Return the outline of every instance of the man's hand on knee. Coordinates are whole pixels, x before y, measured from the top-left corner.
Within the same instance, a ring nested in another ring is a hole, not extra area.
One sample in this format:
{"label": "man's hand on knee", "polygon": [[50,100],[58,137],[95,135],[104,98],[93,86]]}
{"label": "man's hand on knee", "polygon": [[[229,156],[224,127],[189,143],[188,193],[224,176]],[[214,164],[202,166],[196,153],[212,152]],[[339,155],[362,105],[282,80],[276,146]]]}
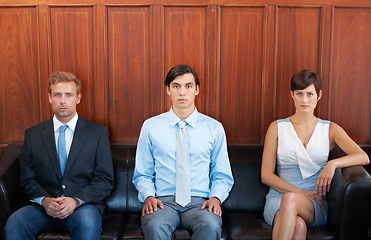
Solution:
{"label": "man's hand on knee", "polygon": [[208,207],[208,210],[218,216],[221,217],[222,213],[221,207],[220,204],[221,204],[219,199],[215,197],[213,197],[208,200],[207,200],[202,204],[201,209],[206,209],[204,208]]}
{"label": "man's hand on knee", "polygon": [[150,214],[157,211],[157,206],[161,208],[161,209],[165,209],[163,208],[163,204],[161,200],[159,200],[152,196],[145,198],[145,200],[144,205],[142,211],[142,216],[145,216],[146,214]]}

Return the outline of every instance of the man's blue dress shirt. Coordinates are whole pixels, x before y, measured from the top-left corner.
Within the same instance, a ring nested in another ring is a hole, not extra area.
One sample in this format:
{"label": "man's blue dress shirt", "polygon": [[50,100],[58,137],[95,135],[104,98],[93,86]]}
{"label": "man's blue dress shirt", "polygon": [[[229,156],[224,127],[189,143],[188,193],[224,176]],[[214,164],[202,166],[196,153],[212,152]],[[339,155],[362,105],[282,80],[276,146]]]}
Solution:
{"label": "man's blue dress shirt", "polygon": [[[171,107],[170,111],[156,116],[146,120],[143,124],[137,146],[134,175],[133,182],[139,193],[138,196],[139,200],[143,202],[147,197],[152,196],[158,197],[163,196],[174,196],[176,189],[176,141],[179,130],[178,123],[181,119],[175,114]],[[205,115],[198,112],[196,108],[189,117],[185,119],[189,144],[191,179],[191,196],[196,196],[208,198],[216,197],[222,202],[227,198],[234,182],[231,170],[228,156],[225,132],[221,123]]]}

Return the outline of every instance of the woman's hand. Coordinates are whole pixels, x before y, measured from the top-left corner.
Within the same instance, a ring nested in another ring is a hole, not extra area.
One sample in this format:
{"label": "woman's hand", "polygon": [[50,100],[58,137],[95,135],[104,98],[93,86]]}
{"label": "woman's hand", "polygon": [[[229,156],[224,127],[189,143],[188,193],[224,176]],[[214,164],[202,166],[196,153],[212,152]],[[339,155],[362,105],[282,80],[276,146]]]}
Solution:
{"label": "woman's hand", "polygon": [[319,175],[315,186],[315,192],[321,194],[325,194],[330,191],[331,182],[333,178],[336,168],[336,167],[333,161],[329,161]]}
{"label": "woman's hand", "polygon": [[314,191],[304,191],[303,194],[309,197],[314,200],[323,208],[324,208],[324,204],[323,200],[322,195]]}

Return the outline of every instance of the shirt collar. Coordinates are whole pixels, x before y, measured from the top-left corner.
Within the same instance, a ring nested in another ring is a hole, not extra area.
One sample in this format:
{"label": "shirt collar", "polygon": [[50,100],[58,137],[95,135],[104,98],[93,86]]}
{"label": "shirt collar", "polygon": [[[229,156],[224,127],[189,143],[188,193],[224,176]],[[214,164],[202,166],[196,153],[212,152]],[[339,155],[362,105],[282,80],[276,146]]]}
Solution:
{"label": "shirt collar", "polygon": [[[78,114],[76,113],[74,117],[68,122],[65,125],[67,125],[74,133],[74,129],[75,130],[78,118]],[[60,127],[60,126],[64,125],[64,124],[57,119],[55,115],[54,114],[53,119],[54,130],[56,133]]]}
{"label": "shirt collar", "polygon": [[[194,110],[186,119],[183,120],[187,123],[187,124],[194,128],[196,124],[198,118],[199,112],[198,113],[196,106]],[[174,112],[172,106],[168,113],[170,126],[171,127],[175,126],[181,120]]]}

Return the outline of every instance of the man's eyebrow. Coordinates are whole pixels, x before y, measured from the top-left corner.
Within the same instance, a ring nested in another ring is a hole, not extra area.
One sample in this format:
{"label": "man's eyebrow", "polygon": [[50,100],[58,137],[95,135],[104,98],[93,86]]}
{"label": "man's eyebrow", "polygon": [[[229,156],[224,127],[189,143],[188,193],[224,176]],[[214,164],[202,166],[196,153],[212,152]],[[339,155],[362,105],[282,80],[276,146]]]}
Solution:
{"label": "man's eyebrow", "polygon": [[69,91],[65,92],[56,91],[56,92],[51,93],[54,94],[73,94],[73,91]]}
{"label": "man's eyebrow", "polygon": [[[194,83],[192,82],[187,82],[189,83],[185,83],[185,85],[194,85]],[[174,85],[177,84],[175,85],[180,85],[182,84],[175,82],[170,83]]]}

